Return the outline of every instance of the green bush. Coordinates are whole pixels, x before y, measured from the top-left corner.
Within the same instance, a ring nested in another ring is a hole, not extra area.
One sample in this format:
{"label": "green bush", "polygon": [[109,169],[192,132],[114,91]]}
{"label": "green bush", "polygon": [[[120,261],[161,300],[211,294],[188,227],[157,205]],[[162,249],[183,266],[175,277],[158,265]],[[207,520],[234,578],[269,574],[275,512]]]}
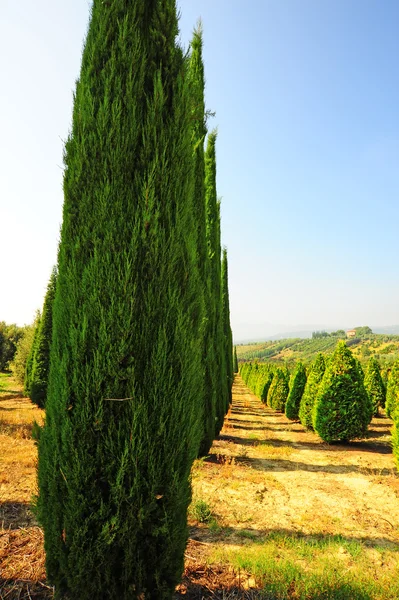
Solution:
{"label": "green bush", "polygon": [[393,363],[389,376],[387,386],[385,407],[387,416],[390,418],[393,418],[393,414],[399,405],[399,359]]}
{"label": "green bush", "polygon": [[[10,365],[12,371],[15,378],[20,384],[24,384],[28,362],[32,352],[32,347],[34,342],[34,338],[40,319],[40,312],[37,311],[34,322],[30,325],[23,327],[23,334],[18,341],[13,361]],[[25,388],[23,393],[26,393]]]}
{"label": "green bush", "polygon": [[396,466],[399,472],[399,409],[396,409],[393,415],[393,421],[392,440],[393,454]]}
{"label": "green bush", "polygon": [[363,378],[359,370],[358,363],[344,341],[339,341],[327,367],[317,395],[313,411],[313,427],[323,440],[329,443],[336,441],[348,441],[355,438],[360,438],[366,435],[368,425],[372,419],[373,408],[363,383]]}
{"label": "green bush", "polygon": [[286,375],[281,367],[277,369],[274,375],[273,380],[269,389],[267,400],[268,405],[273,409],[277,411],[284,412],[285,406],[289,391],[289,387]]}
{"label": "green bush", "polygon": [[373,407],[373,415],[377,416],[380,407],[384,406],[385,398],[385,392],[383,382],[381,377],[379,365],[375,358],[371,357],[367,365],[364,380],[364,385]]}
{"label": "green bush", "polygon": [[285,407],[285,413],[287,417],[292,420],[298,419],[301,399],[303,395],[307,379],[305,367],[304,367],[303,363],[299,362],[292,376],[290,388]]}
{"label": "green bush", "polygon": [[307,429],[313,429],[312,416],[314,403],[325,371],[326,366],[325,357],[320,352],[317,356],[310,368],[309,374],[305,385],[304,392],[302,396],[298,413],[299,418],[303,426]]}
{"label": "green bush", "polygon": [[18,326],[14,324],[8,325],[4,322],[0,322],[0,371],[4,371],[8,369],[15,356],[19,342],[26,332],[26,328]]}

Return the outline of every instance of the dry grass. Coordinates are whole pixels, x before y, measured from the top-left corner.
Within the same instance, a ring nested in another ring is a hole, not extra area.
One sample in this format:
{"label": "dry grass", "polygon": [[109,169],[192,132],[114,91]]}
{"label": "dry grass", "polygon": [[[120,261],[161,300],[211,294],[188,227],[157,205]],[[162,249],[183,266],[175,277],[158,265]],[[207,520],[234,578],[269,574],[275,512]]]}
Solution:
{"label": "dry grass", "polygon": [[0,599],[15,600],[46,598],[52,597],[52,589],[46,586],[44,564],[43,535],[29,507],[32,497],[36,492],[36,472],[37,450],[31,436],[34,421],[43,424],[44,412],[22,396],[22,390],[11,377],[2,377],[0,397],[0,568]]}

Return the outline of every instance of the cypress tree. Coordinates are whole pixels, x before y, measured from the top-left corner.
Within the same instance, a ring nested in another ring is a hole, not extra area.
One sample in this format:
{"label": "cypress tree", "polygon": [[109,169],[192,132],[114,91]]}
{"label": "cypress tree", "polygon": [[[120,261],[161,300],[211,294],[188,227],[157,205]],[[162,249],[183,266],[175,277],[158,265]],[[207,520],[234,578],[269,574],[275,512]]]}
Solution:
{"label": "cypress tree", "polygon": [[286,375],[283,369],[277,368],[271,385],[269,389],[268,398],[268,403],[270,407],[276,411],[284,412],[285,406],[289,391],[289,387]]}
{"label": "cypress tree", "polygon": [[35,318],[33,323],[34,331],[31,345],[26,360],[25,368],[24,385],[24,394],[29,397],[31,393],[31,386],[32,372],[34,357],[37,347],[39,331],[40,327],[41,315],[39,309],[36,313]]}
{"label": "cypress tree", "polygon": [[399,360],[396,360],[393,364],[391,370],[388,380],[387,386],[385,406],[386,413],[388,417],[392,419],[394,413],[396,409],[399,405]]}
{"label": "cypress tree", "polygon": [[225,407],[226,414],[232,401],[232,386],[234,377],[233,372],[233,353],[232,332],[230,324],[230,309],[229,302],[228,279],[228,268],[227,249],[223,248],[222,269],[222,311],[223,323],[224,345],[224,351],[226,358],[227,382],[227,403]]}
{"label": "cypress tree", "polygon": [[64,203],[55,300],[45,425],[39,439],[38,514],[44,529],[47,574],[59,598],[64,596],[86,600],[127,600],[133,598],[170,598],[182,572],[187,534],[187,508],[191,498],[190,467],[198,452],[202,429],[202,360],[199,334],[203,310],[197,264],[197,229],[194,222],[191,99],[186,57],[176,43],[178,24],[174,0],[94,2],[75,95],[72,128],[65,150]]}
{"label": "cypress tree", "polygon": [[362,375],[359,370],[358,363],[344,341],[339,341],[327,367],[319,390],[313,410],[313,427],[323,440],[329,443],[336,441],[348,441],[352,439],[364,437],[372,417],[373,410],[370,400],[364,387]]}
{"label": "cypress tree", "polygon": [[299,362],[292,376],[290,389],[285,407],[285,413],[287,417],[292,420],[298,419],[301,399],[303,395],[307,379],[305,367],[302,362]]}
{"label": "cypress tree", "polygon": [[373,415],[377,416],[379,412],[379,407],[383,406],[385,397],[385,392],[380,371],[380,367],[377,361],[374,357],[371,357],[367,365],[364,380],[364,385],[373,407]]}
{"label": "cypress tree", "polygon": [[205,84],[202,51],[203,47],[202,28],[200,21],[193,33],[189,66],[189,72],[192,100],[192,139],[194,170],[194,215],[198,239],[198,268],[203,284],[204,319],[201,351],[203,359],[204,396],[203,400],[204,410],[203,431],[199,451],[199,456],[207,456],[216,434],[216,426],[217,382],[218,376],[214,334],[215,324],[215,301],[213,297],[212,282],[210,278],[210,263],[209,259],[206,232],[205,175],[205,157],[204,144],[207,131],[206,122],[204,91]]}
{"label": "cypress tree", "polygon": [[323,354],[319,353],[313,363],[312,363],[301,400],[298,414],[302,425],[307,429],[313,429],[312,416],[314,403],[325,371],[326,364]]}
{"label": "cypress tree", "polygon": [[234,373],[238,373],[239,372],[238,363],[237,353],[236,346],[234,346],[233,362],[234,372]]}
{"label": "cypress tree", "polygon": [[51,341],[52,337],[52,317],[53,305],[55,294],[57,274],[56,268],[54,266],[49,282],[44,302],[41,321],[38,330],[37,339],[35,339],[35,347],[33,357],[30,380],[30,399],[40,407],[44,407],[47,392],[50,352]]}
{"label": "cypress tree", "polygon": [[212,337],[215,348],[215,363],[217,368],[216,391],[216,423],[215,434],[217,435],[222,427],[228,401],[226,394],[227,384],[227,370],[224,339],[223,322],[221,280],[221,251],[220,228],[220,210],[217,198],[216,177],[216,144],[217,134],[215,130],[208,134],[205,156],[205,187],[206,209],[206,232],[209,262],[211,298],[213,302],[213,309]]}

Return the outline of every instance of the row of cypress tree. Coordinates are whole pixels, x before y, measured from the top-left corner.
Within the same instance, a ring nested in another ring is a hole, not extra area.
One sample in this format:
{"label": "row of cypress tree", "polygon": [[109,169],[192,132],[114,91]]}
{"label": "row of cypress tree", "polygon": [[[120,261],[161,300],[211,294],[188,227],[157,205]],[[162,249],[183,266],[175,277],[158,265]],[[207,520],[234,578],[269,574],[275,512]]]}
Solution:
{"label": "row of cypress tree", "polygon": [[190,471],[194,458],[207,452],[222,423],[230,402],[233,376],[232,339],[229,315],[227,252],[221,258],[220,209],[216,191],[216,132],[209,133],[205,152],[206,123],[201,29],[196,29],[189,56],[177,44],[178,22],[175,0],[94,1],[74,101],[72,129],[65,148],[64,205],[53,310],[45,425],[40,435],[37,512],[44,529],[47,573],[58,597],[90,599],[170,598],[182,572],[187,534],[187,508],[191,498]]}
{"label": "row of cypress tree", "polygon": [[56,286],[57,274],[57,269],[54,267],[50,277],[44,301],[42,312],[36,325],[32,344],[30,352],[27,358],[24,385],[24,394],[27,396],[40,407],[44,409],[47,392],[50,358],[50,350],[52,335],[52,317]]}

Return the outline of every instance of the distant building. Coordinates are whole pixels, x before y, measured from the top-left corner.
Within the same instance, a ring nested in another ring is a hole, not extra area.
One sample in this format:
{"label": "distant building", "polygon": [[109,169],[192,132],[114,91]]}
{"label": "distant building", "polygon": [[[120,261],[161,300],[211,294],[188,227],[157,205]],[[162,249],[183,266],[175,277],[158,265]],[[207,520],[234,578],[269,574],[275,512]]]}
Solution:
{"label": "distant building", "polygon": [[352,338],[356,337],[356,331],[353,329],[351,330],[346,331],[346,334],[347,338]]}

